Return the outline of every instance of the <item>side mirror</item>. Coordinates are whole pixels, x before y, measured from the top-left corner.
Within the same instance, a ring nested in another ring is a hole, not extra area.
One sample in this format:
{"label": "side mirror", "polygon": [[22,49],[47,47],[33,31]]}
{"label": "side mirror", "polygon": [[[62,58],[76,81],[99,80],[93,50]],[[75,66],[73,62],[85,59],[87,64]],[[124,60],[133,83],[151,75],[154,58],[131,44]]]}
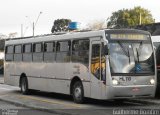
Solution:
{"label": "side mirror", "polygon": [[107,55],[109,54],[109,50],[107,45],[105,45],[104,48],[104,54]]}

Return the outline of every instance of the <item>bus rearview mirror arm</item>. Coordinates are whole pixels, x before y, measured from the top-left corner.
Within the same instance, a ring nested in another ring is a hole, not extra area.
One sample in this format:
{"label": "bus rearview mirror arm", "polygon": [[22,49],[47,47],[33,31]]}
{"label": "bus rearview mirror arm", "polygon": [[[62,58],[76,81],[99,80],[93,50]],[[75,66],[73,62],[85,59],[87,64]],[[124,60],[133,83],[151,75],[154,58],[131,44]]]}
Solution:
{"label": "bus rearview mirror arm", "polygon": [[107,55],[108,55],[109,50],[107,45],[105,45],[104,48],[104,54]]}

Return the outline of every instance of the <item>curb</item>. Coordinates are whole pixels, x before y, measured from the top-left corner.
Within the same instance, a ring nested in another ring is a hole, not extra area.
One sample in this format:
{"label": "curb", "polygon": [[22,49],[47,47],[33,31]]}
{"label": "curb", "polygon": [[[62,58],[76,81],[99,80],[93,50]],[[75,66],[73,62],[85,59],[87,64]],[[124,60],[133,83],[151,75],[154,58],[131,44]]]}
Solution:
{"label": "curb", "polygon": [[1,82],[0,82],[0,84],[5,84]]}
{"label": "curb", "polygon": [[[147,100],[146,98],[146,100],[142,99],[144,100],[140,99],[135,99],[131,100],[128,101],[134,102],[132,101],[136,102],[140,102],[143,103],[147,105],[151,104],[160,105],[160,102],[158,103],[154,101]],[[158,98],[153,98],[153,100],[156,99]]]}

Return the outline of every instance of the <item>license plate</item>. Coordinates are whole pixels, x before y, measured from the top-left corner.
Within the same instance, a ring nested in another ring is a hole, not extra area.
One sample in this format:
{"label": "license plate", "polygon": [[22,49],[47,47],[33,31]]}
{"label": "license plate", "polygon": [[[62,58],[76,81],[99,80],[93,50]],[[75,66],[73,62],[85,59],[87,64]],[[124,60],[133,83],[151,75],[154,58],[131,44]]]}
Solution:
{"label": "license plate", "polygon": [[137,92],[141,89],[137,88],[133,88],[132,90],[133,92]]}
{"label": "license plate", "polygon": [[131,81],[131,77],[119,77],[119,81],[126,82]]}

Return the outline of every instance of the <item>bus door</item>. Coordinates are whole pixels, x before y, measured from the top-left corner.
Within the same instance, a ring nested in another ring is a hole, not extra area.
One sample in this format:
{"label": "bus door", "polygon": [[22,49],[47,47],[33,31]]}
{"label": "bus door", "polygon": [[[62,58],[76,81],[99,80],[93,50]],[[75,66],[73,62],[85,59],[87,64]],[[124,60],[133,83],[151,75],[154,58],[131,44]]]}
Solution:
{"label": "bus door", "polygon": [[102,71],[100,70],[102,70],[101,65],[101,41],[92,41],[91,44],[91,56],[90,60],[91,58],[90,65],[90,71],[91,87],[91,97],[94,98],[101,98],[102,94],[101,95],[102,91],[102,86],[101,75]]}

